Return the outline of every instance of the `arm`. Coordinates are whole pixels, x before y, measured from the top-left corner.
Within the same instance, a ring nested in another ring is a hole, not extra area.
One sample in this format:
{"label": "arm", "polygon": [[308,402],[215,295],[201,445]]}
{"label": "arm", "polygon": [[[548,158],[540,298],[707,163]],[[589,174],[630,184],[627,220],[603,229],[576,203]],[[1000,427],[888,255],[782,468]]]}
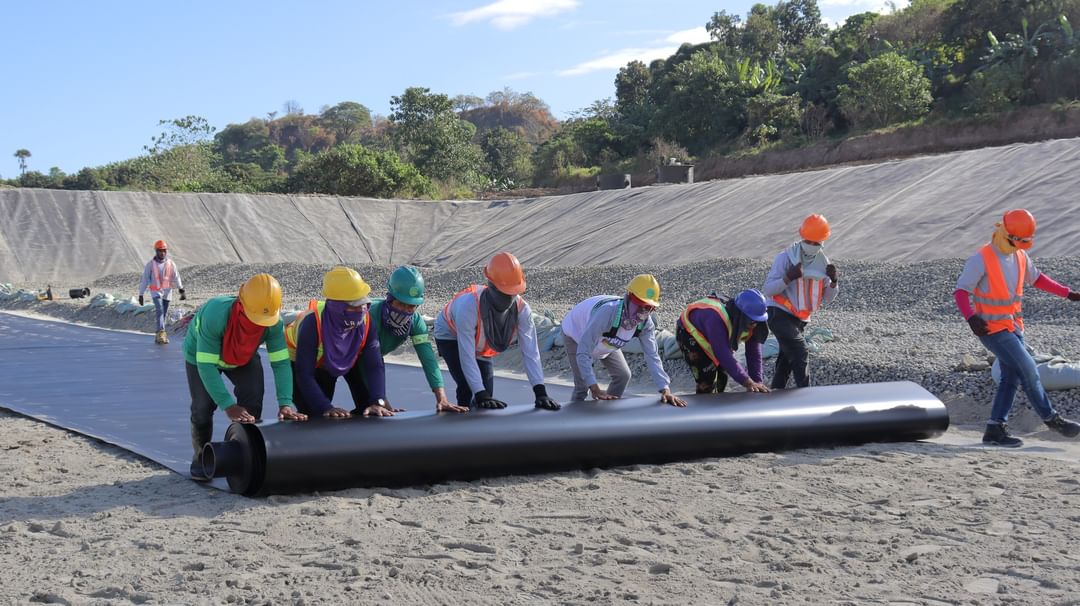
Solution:
{"label": "arm", "polygon": [[318,338],[314,325],[314,315],[309,314],[301,323],[298,329],[295,366],[296,372],[294,379],[308,406],[315,416],[321,416],[332,409],[333,405],[320,388],[315,378],[315,371],[317,358]]}
{"label": "arm", "polygon": [[726,327],[716,314],[705,310],[696,310],[692,313],[691,321],[695,326],[699,326],[702,333],[709,342],[723,370],[733,379],[741,385],[745,385],[749,379],[749,374],[737,361],[729,344],[730,338]]}
{"label": "arm", "polygon": [[462,370],[465,375],[468,385],[474,396],[478,393],[484,391],[484,386],[481,374],[476,359],[476,348],[475,337],[477,329],[476,306],[476,299],[470,296],[463,296],[452,304],[450,311],[454,318],[456,327],[456,338]]}
{"label": "arm", "polygon": [[178,290],[183,290],[183,286],[180,272],[178,266],[173,262],[173,267],[175,272],[176,282],[176,286]]}
{"label": "arm", "polygon": [[588,321],[582,331],[575,360],[569,362],[577,365],[585,384],[590,387],[598,384],[593,368],[594,361],[592,353],[598,346],[603,333],[610,328],[613,316],[621,302],[604,305],[591,314]]}
{"label": "arm", "polygon": [[971,293],[962,289],[956,289],[954,292],[954,298],[958,309],[966,321],[976,314],[971,303]]}
{"label": "arm", "polygon": [[151,268],[149,263],[144,266],[144,270],[140,282],[138,292],[138,296],[142,297],[145,293],[150,284],[151,280]]}
{"label": "arm", "polygon": [[444,381],[431,341],[427,326],[422,317],[419,313],[415,313],[411,333],[411,342],[424,370],[425,377],[432,390],[444,388]]}
{"label": "arm", "polygon": [[530,306],[526,303],[519,312],[518,319],[518,337],[527,375],[532,386],[543,385],[545,380],[539,351],[535,327],[532,321],[532,314]]}
{"label": "arm", "polygon": [[216,323],[217,318],[211,318],[204,314],[199,323],[199,330],[196,336],[196,362],[198,373],[206,390],[218,407],[223,410],[236,404],[234,397],[226,387],[218,368],[221,352],[224,329],[223,322],[219,330],[209,326]]}
{"label": "arm", "polygon": [[655,325],[651,316],[647,320],[643,329],[638,338],[641,345],[644,356],[657,389],[663,391],[670,388],[670,379],[664,369],[662,360],[658,352],[655,334]]}
{"label": "arm", "polygon": [[[382,355],[376,327],[370,327],[367,341],[360,355],[360,362],[363,368],[363,373],[368,390],[370,401],[366,404],[371,404],[380,399],[386,399],[385,373],[385,367]],[[367,322],[374,321],[369,314]]]}
{"label": "arm", "polygon": [[839,290],[839,285],[833,286],[827,281],[826,285],[822,299],[822,305],[827,305],[831,303],[837,297]]}
{"label": "arm", "polygon": [[781,294],[787,286],[786,274],[790,267],[790,263],[785,250],[777,256],[767,276],[763,289],[763,294],[768,298]]}
{"label": "arm", "polygon": [[750,379],[758,383],[763,382],[763,358],[762,353],[763,345],[767,338],[769,333],[766,323],[758,323],[755,327],[750,339],[745,344],[745,352],[746,366]]}
{"label": "arm", "polygon": [[264,338],[270,364],[274,377],[277,400],[280,408],[293,406],[292,396],[293,392],[293,376],[284,334],[284,322],[280,319],[275,326],[265,329]]}
{"label": "arm", "polygon": [[1061,284],[1050,278],[1045,274],[1040,274],[1033,284],[1034,287],[1049,293],[1063,298],[1067,298],[1071,292],[1069,288]]}

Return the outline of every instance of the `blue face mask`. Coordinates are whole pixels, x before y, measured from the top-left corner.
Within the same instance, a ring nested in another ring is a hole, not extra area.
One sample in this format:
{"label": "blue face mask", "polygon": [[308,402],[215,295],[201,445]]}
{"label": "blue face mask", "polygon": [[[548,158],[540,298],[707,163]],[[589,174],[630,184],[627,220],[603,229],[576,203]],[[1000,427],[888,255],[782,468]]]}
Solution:
{"label": "blue face mask", "polygon": [[402,311],[391,305],[394,300],[392,296],[388,295],[383,305],[382,312],[382,321],[396,337],[404,337],[408,335],[412,326],[413,316],[413,312]]}

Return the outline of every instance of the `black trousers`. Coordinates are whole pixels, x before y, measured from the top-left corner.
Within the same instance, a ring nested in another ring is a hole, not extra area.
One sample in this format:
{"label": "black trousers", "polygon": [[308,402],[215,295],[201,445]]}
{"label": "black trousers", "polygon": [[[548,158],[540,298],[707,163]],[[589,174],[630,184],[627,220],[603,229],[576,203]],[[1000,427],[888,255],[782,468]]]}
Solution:
{"label": "black trousers", "polygon": [[[185,362],[186,373],[191,400],[190,411],[191,437],[195,458],[199,456],[204,445],[211,441],[213,432],[213,414],[217,407],[204,385],[195,365]],[[233,392],[238,404],[244,408],[257,419],[261,419],[264,393],[264,381],[263,368],[257,351],[247,365],[234,368],[217,370],[224,375],[235,385]]]}
{"label": "black trousers", "polygon": [[680,325],[676,331],[676,338],[684,358],[691,370],[696,383],[696,394],[721,393],[725,391],[728,380],[728,374],[723,369],[716,366],[709,358],[694,338]]}
{"label": "black trousers", "polygon": [[[371,404],[368,389],[364,381],[362,364],[358,362],[343,376],[349,388],[356,412],[361,412]],[[315,368],[314,375],[316,382],[322,392],[329,400],[333,401],[337,379],[323,368]],[[298,376],[295,363],[292,364],[294,380],[293,400],[299,412],[310,415],[315,414],[305,399],[296,378]]]}
{"label": "black trousers", "polygon": [[[456,385],[456,403],[461,406],[472,406],[473,400],[473,393],[464,374],[456,340],[436,340],[436,344],[439,355],[445,360],[449,371]],[[493,383],[493,364],[490,360],[477,358],[477,362],[485,389],[490,395],[494,396]]]}
{"label": "black trousers", "polygon": [[786,387],[790,376],[794,375],[796,387],[807,387],[811,384],[808,366],[809,351],[803,334],[807,323],[787,312],[776,307],[768,307],[768,325],[771,332],[776,336],[779,348],[775,369],[770,389],[782,389]]}

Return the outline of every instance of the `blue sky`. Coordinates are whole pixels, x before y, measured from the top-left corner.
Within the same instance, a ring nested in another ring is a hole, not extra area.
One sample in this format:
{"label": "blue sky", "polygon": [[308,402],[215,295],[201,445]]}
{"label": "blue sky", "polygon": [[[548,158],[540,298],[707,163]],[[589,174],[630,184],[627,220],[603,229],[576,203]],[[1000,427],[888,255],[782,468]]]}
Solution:
{"label": "blue sky", "polygon": [[[294,100],[309,114],[344,100],[358,101],[383,116],[390,112],[390,98],[415,85],[450,95],[471,94],[481,96],[505,88],[532,93],[548,103],[557,119],[614,93],[613,76],[630,60],[666,57],[682,43],[707,41],[704,25],[717,10],[745,15],[752,3],[691,0],[473,0],[324,1],[294,2],[233,0],[174,2],[99,0],[40,1],[5,2],[0,11],[0,56],[6,61],[0,97],[0,177],[17,177],[16,148],[31,150],[30,169],[45,172],[55,165],[67,172],[133,157],[159,132],[158,121],[193,114],[203,116],[217,128],[282,109],[284,102]],[[882,9],[883,0],[818,0],[824,17],[834,24],[857,12]]]}

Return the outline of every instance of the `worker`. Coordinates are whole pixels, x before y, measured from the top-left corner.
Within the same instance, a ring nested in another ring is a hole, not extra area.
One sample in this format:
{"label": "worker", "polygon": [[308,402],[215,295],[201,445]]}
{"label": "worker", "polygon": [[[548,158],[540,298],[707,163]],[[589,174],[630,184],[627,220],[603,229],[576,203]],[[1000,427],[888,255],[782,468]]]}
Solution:
{"label": "worker", "polygon": [[155,343],[160,344],[165,344],[169,343],[165,327],[168,310],[174,288],[178,291],[180,300],[186,300],[186,296],[179,273],[173,260],[168,257],[168,248],[165,240],[157,240],[154,244],[155,256],[145,264],[139,287],[138,300],[140,306],[144,306],[144,295],[148,287],[155,309],[156,324]]}
{"label": "worker", "polygon": [[[211,440],[213,431],[213,413],[216,407],[222,409],[231,422],[253,423],[261,418],[264,392],[263,368],[258,352],[259,345],[265,343],[275,385],[278,404],[278,420],[307,421],[307,416],[296,411],[292,400],[293,380],[280,312],[282,291],[278,281],[269,274],[262,273],[254,276],[242,285],[237,296],[212,297],[196,311],[183,343],[187,379],[191,400],[191,434],[194,456],[190,468],[192,478],[204,481],[208,479],[203,469],[200,456],[203,446]],[[226,387],[221,375],[225,376],[234,384],[233,394]]]}
{"label": "worker", "polygon": [[384,300],[375,300],[370,307],[370,316],[377,327],[378,339],[382,357],[398,349],[406,340],[410,341],[423,368],[427,382],[434,395],[436,412],[467,412],[469,408],[449,402],[446,396],[443,378],[429,334],[427,324],[417,308],[424,302],[425,286],[424,280],[418,269],[412,266],[399,266],[391,273],[387,282],[387,294]]}
{"label": "worker", "polygon": [[1026,252],[1032,246],[1036,230],[1036,222],[1032,214],[1023,208],[1005,212],[1001,222],[997,223],[991,241],[968,259],[957,282],[954,294],[957,307],[983,345],[998,359],[1001,374],[982,442],[986,444],[1008,447],[1020,447],[1024,442],[1009,433],[1006,425],[1018,387],[1022,386],[1031,406],[1049,428],[1067,437],[1080,435],[1080,424],[1062,417],[1053,407],[1041,382],[1034,359],[1025,347],[1022,302],[1025,287],[1031,286],[1073,301],[1080,301],[1080,293],[1060,284],[1038,270]]}
{"label": "worker", "polygon": [[[766,300],[763,294],[755,289],[741,291],[734,299],[725,299],[713,294],[693,302],[685,309],[677,322],[676,337],[685,360],[690,367],[696,382],[696,394],[724,393],[729,375],[749,392],[770,392],[763,382],[762,345],[768,337]],[[745,367],[738,363],[734,356],[740,345],[744,345]]]}
{"label": "worker", "polygon": [[350,389],[354,406],[351,414],[359,416],[391,416],[402,409],[392,409],[386,398],[384,365],[380,349],[377,330],[372,330],[372,321],[368,312],[370,287],[355,270],[342,266],[336,266],[323,275],[323,301],[311,300],[307,309],[285,328],[285,337],[294,377],[293,399],[300,412],[312,416],[347,418],[351,413],[332,404],[337,378],[344,377]]}
{"label": "worker", "polygon": [[[573,401],[581,401],[591,394],[594,400],[613,400],[622,396],[632,376],[631,371],[621,350],[632,338],[637,338],[640,344],[655,385],[661,395],[661,402],[681,407],[686,405],[685,401],[671,393],[670,382],[657,349],[655,324],[650,314],[659,307],[660,287],[656,277],[642,273],[631,280],[624,296],[599,295],[586,299],[574,306],[564,319],[561,325],[566,352],[574,378]],[[599,359],[611,376],[611,382],[606,390],[600,388],[593,370],[594,359]]]}
{"label": "worker", "polygon": [[437,350],[446,362],[449,371],[456,384],[457,405],[490,409],[505,409],[507,403],[494,398],[493,359],[517,341],[520,345],[526,372],[535,394],[535,407],[550,410],[558,410],[561,405],[547,395],[535,329],[531,319],[531,309],[520,295],[526,291],[526,281],[520,261],[508,252],[499,252],[490,259],[483,272],[488,285],[472,285],[456,294],[437,317],[434,328]]}
{"label": "worker", "polygon": [[777,255],[766,279],[763,289],[765,296],[770,298],[768,305],[768,328],[776,337],[779,349],[771,385],[772,389],[784,389],[793,374],[796,387],[810,386],[809,353],[804,332],[812,314],[822,306],[832,302],[838,294],[837,267],[829,261],[822,249],[831,232],[829,224],[824,215],[810,214],[803,222],[799,230],[800,239]]}

